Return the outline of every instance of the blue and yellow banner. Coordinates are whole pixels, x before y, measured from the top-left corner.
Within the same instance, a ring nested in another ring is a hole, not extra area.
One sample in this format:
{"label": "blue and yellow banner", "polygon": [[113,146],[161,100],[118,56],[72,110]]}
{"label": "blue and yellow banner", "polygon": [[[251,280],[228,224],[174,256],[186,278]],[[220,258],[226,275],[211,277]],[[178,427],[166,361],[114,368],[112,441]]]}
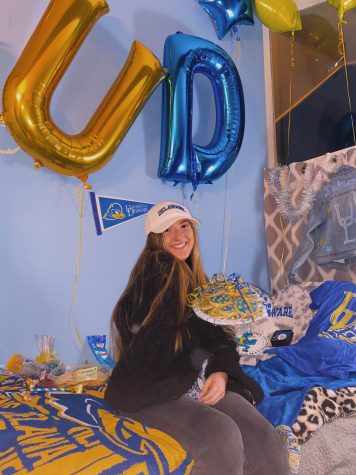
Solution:
{"label": "blue and yellow banner", "polygon": [[100,235],[105,231],[113,227],[146,214],[155,204],[129,200],[125,199],[100,195],[90,191],[91,202],[96,226],[97,234]]}

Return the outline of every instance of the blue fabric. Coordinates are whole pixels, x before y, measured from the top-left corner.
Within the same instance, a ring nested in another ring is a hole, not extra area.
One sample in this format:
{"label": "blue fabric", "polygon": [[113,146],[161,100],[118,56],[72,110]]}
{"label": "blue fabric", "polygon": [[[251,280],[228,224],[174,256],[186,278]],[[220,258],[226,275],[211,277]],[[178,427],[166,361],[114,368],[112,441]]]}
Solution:
{"label": "blue fabric", "polygon": [[334,281],[327,281],[310,293],[312,301],[311,307],[319,310],[311,321],[305,336],[293,345],[267,349],[266,352],[276,354],[302,372],[308,375],[320,375],[346,379],[351,371],[356,371],[356,285],[350,282]]}
{"label": "blue fabric", "polygon": [[331,377],[305,375],[285,361],[278,357],[275,357],[266,361],[261,361],[255,366],[242,366],[245,373],[255,379],[261,386],[265,394],[265,398],[257,407],[260,412],[275,426],[282,425],[292,426],[295,421],[303,404],[304,399],[307,393],[312,387],[319,386],[331,389],[337,389],[356,386],[356,371],[350,372],[348,378],[344,379],[339,379]]}

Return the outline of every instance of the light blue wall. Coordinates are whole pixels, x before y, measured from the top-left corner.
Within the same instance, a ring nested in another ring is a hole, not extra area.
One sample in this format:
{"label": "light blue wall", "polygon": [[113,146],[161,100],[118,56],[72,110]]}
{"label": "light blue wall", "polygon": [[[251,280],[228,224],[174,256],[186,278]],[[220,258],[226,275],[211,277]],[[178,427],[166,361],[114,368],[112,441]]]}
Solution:
{"label": "light blue wall", "polygon": [[[210,19],[195,0],[109,0],[110,13],[101,18],[83,45],[57,89],[52,102],[52,114],[58,125],[68,132],[79,132],[86,123],[122,66],[134,40],[142,41],[162,62],[164,42],[167,36],[178,31],[206,38],[224,48],[236,62],[243,84],[246,107],[246,128],[242,147],[234,165],[227,174],[213,184],[201,186],[191,202],[191,189],[189,185],[173,187],[171,182],[164,183],[156,176],[160,145],[161,87],[156,90],[119,147],[112,161],[100,171],[89,177],[95,193],[154,203],[168,199],[184,201],[201,220],[200,241],[207,274],[223,270],[226,231],[231,221],[225,272],[239,272],[248,280],[268,289],[267,261],[263,227],[262,199],[263,169],[266,164],[266,140],[263,69],[262,29],[257,19],[254,26],[240,26],[240,58],[236,41],[229,36],[219,43]],[[76,196],[77,179],[65,177],[43,168],[35,173],[32,159],[21,151],[15,155],[0,155],[0,201],[2,211],[0,225],[0,308],[1,330],[0,363],[4,363],[15,351],[33,358],[37,352],[35,334],[55,334],[57,355],[69,364],[78,363],[79,351],[73,323],[69,319],[79,246],[79,215]],[[117,226],[100,237],[96,235],[90,203],[87,195],[84,212],[82,257],[73,314],[80,335],[107,333],[111,311],[126,282],[133,264],[144,243],[142,218]],[[0,31],[0,90],[48,4],[45,0],[1,0]],[[207,142],[213,127],[214,116],[210,85],[204,77],[196,81],[194,111],[195,141]],[[0,127],[0,149],[13,144],[5,129]]]}

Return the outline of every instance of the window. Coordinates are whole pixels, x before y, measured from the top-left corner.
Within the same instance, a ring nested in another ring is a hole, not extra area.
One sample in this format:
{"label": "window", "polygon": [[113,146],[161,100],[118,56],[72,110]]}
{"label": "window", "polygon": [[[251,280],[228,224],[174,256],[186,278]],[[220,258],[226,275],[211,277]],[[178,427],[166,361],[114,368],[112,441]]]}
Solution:
{"label": "window", "polygon": [[[355,145],[351,117],[349,96],[356,129],[356,7],[345,13],[344,18],[348,23],[343,26],[347,68],[346,76],[344,63],[339,51],[338,14],[337,10],[325,1],[299,0],[297,3],[301,14],[303,29],[295,33],[294,46],[291,46],[291,33],[276,33],[264,28],[265,69],[269,166],[304,161],[334,151]],[[294,59],[295,66],[291,68],[291,58]]]}

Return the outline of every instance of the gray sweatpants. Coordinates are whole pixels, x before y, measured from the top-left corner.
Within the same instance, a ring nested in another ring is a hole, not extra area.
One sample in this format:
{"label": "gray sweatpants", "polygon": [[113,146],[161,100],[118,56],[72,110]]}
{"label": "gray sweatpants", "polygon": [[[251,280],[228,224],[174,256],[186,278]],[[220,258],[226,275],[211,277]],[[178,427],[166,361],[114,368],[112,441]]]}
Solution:
{"label": "gray sweatpants", "polygon": [[248,402],[238,394],[227,391],[225,397],[214,406],[209,406],[184,395],[180,399],[157,405],[152,406],[136,412],[127,412],[121,413],[151,427],[161,430],[175,438],[194,459],[193,475],[285,475],[289,474],[287,449],[283,444],[281,437],[269,422]]}

